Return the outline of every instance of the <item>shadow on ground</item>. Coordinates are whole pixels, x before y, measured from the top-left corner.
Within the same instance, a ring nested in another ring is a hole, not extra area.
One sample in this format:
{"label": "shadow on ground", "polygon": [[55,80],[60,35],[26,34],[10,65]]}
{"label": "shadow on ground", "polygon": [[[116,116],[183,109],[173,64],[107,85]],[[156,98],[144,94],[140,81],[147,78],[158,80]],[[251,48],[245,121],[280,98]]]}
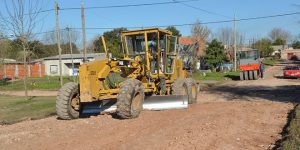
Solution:
{"label": "shadow on ground", "polygon": [[248,101],[259,99],[264,99],[272,101],[283,102],[292,102],[299,103],[300,101],[300,85],[280,86],[273,87],[267,86],[240,86],[226,85],[222,85],[220,86],[214,87],[209,90],[210,91],[217,94],[222,94],[226,100],[238,100],[242,99]]}

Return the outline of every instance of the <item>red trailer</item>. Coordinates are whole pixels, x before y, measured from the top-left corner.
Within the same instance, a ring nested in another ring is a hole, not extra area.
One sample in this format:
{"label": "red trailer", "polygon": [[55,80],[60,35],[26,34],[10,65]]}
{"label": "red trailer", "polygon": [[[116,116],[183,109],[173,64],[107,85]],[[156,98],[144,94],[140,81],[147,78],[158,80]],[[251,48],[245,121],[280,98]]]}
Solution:
{"label": "red trailer", "polygon": [[260,62],[259,51],[256,49],[250,49],[252,50],[248,50],[239,52],[239,56],[240,72],[240,80],[257,80],[260,76]]}

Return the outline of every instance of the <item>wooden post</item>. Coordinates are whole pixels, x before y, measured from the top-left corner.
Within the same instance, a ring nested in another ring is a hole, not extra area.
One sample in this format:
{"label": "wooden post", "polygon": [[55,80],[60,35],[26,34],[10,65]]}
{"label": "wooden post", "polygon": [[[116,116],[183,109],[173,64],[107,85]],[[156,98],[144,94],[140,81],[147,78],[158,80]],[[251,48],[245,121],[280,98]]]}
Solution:
{"label": "wooden post", "polygon": [[82,0],[81,3],[81,13],[82,27],[83,41],[83,51],[84,49],[83,53],[84,57],[83,59],[83,62],[86,62],[87,61],[86,54],[86,39],[85,24],[84,9],[84,0]]}
{"label": "wooden post", "polygon": [[58,9],[59,9],[58,5],[57,0],[55,1],[55,5],[56,21],[56,31],[57,43],[59,55],[59,67],[60,81],[60,85],[63,86],[62,70],[62,63],[61,54],[60,39],[59,23],[58,16]]}
{"label": "wooden post", "polygon": [[234,15],[234,71],[237,71],[237,57],[236,59],[237,53],[237,44],[236,46],[237,42],[236,44],[237,40],[236,37],[237,39],[236,35],[237,37],[236,32],[236,18]]}
{"label": "wooden post", "polygon": [[70,50],[71,56],[72,70],[73,83],[74,81],[75,83],[74,69],[73,53],[72,46],[72,42],[71,37],[70,28],[67,27],[66,29],[67,29],[69,37]]}

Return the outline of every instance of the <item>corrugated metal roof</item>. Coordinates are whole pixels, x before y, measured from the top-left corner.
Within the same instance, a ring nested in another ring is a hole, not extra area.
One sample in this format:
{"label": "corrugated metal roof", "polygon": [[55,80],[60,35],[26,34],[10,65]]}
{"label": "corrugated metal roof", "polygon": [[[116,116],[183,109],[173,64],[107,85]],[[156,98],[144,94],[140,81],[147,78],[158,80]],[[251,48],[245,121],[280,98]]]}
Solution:
{"label": "corrugated metal roof", "polygon": [[[101,59],[105,58],[105,54],[103,53],[90,53],[85,55],[87,56],[85,57],[90,58],[96,58],[94,59],[98,58]],[[55,55],[57,56],[45,57],[47,58],[42,58],[42,60],[55,60],[59,59],[59,55]],[[73,59],[83,59],[84,55],[82,54],[73,54]],[[72,54],[62,54],[61,57],[63,59],[70,59],[72,58],[71,55]]]}

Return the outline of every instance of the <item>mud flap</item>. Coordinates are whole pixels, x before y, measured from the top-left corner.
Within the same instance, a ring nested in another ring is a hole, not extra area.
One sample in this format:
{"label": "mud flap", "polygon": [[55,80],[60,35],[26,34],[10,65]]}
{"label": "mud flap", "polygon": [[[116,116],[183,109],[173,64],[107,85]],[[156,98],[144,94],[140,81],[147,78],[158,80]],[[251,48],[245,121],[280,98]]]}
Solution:
{"label": "mud flap", "polygon": [[[152,110],[156,111],[160,110],[177,109],[184,109],[188,108],[188,97],[186,96],[177,95],[173,95],[171,96],[154,96],[146,97],[143,104],[143,109],[146,110]],[[103,103],[95,104],[87,104],[83,106],[83,108],[82,113],[87,114],[91,114],[107,112],[112,112],[116,111],[117,106],[115,101],[103,101]]]}

